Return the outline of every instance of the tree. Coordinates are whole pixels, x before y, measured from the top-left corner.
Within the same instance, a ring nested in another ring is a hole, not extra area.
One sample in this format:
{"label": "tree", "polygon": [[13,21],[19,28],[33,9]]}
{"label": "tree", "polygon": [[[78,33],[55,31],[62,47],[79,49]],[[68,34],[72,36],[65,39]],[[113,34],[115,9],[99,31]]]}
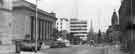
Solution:
{"label": "tree", "polygon": [[68,33],[67,35],[67,39],[71,41],[72,41],[73,36],[74,38],[73,33]]}
{"label": "tree", "polygon": [[102,37],[101,32],[99,29],[97,40],[98,38],[98,43],[101,43],[102,38],[101,35]]}
{"label": "tree", "polygon": [[119,36],[120,38],[120,31],[111,31],[113,32],[109,33],[109,38],[111,38],[113,42],[116,42],[120,40]]}
{"label": "tree", "polygon": [[60,35],[60,32],[57,30],[59,29],[53,28],[53,32],[52,32],[51,36],[53,40],[57,40]]}
{"label": "tree", "polygon": [[61,37],[64,39],[67,39],[68,31],[67,30],[63,30],[59,32],[61,33],[60,36]]}

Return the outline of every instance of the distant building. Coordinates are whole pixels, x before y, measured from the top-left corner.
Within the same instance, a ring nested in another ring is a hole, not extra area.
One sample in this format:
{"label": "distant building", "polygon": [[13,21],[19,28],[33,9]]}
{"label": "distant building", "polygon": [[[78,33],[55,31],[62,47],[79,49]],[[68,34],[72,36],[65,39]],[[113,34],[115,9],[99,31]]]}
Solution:
{"label": "distant building", "polygon": [[[35,21],[36,17],[36,7],[35,5],[24,0],[15,0],[17,1],[13,1],[12,4],[12,9],[0,8],[0,14],[1,12],[0,17],[1,17],[0,20],[0,33],[1,37],[0,37],[1,39],[0,40],[4,43],[2,44],[9,42],[13,40],[21,39],[25,39],[27,37],[25,36],[30,36],[29,39],[33,40],[37,39],[35,37],[36,30],[35,29],[36,25]],[[52,39],[51,35],[53,31],[53,29],[55,26],[57,18],[56,19],[55,13],[49,13],[45,11],[38,9],[38,16],[37,23],[38,23],[37,25],[38,29],[37,27],[38,33],[37,32],[38,36],[38,40],[44,41],[45,40],[50,40]]]}
{"label": "distant building", "polygon": [[114,10],[111,20],[111,26],[110,24],[108,31],[107,29],[108,32],[115,31],[120,29],[119,22],[119,18],[115,10]]}
{"label": "distant building", "polygon": [[77,19],[70,19],[70,32],[74,34],[73,35],[82,39],[88,40],[87,39],[87,33],[88,35],[87,29],[88,31],[87,26],[87,21],[85,21]]}
{"label": "distant building", "polygon": [[115,25],[119,25],[119,19],[115,9],[114,8],[113,16],[112,14],[111,22],[112,26]]}
{"label": "distant building", "polygon": [[63,18],[59,18],[58,20],[57,18],[56,24],[56,28],[60,31],[61,31],[65,30],[69,32],[70,23],[69,19]]}
{"label": "distant building", "polygon": [[[106,37],[110,39],[113,40],[113,39],[116,39],[119,38],[119,34],[120,34],[119,32],[120,32],[119,18],[118,15],[117,15],[116,10],[114,10],[113,15],[112,14],[111,24],[107,30],[107,35],[108,37]],[[118,33],[117,32],[118,32]],[[119,33],[119,34],[118,33]],[[114,40],[115,41],[115,40]],[[117,41],[118,41],[118,40]]]}
{"label": "distant building", "polygon": [[91,19],[90,28],[88,32],[88,37],[87,35],[88,39],[87,37],[88,42],[90,40],[96,40],[96,36],[94,34],[93,25],[93,21]]}

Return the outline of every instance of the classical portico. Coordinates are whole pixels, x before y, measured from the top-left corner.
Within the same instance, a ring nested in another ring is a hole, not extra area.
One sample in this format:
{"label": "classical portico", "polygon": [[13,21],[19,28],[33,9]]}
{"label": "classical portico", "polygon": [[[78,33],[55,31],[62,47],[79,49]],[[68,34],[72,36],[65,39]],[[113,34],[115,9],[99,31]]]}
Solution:
{"label": "classical portico", "polygon": [[[36,29],[36,25],[35,20],[36,22],[36,15],[35,17],[36,13],[36,6],[33,4],[24,0],[19,0],[21,1],[14,2],[13,8],[13,12],[12,10],[14,17],[15,15],[15,21],[17,21],[13,24],[16,24],[15,29],[17,31],[14,31],[15,34],[19,34],[20,36],[20,40],[22,36],[24,39],[25,37],[25,35],[29,35],[31,36],[30,38],[31,40],[35,40],[36,39],[35,37]],[[57,18],[56,17],[55,13],[49,13],[45,11],[38,9],[37,14],[38,14],[37,19],[37,28],[38,40],[42,40],[40,41],[46,40],[50,40],[52,39],[51,35],[53,31],[53,29],[55,26]]]}
{"label": "classical portico", "polygon": [[[38,20],[38,40],[51,40],[50,34],[51,35],[52,34],[52,30],[54,25],[53,22],[49,21],[48,21],[45,19],[38,18],[37,22]],[[36,24],[35,26],[35,20],[33,15],[31,18],[31,40],[34,40],[35,38],[35,34],[34,36],[35,32],[35,28]]]}

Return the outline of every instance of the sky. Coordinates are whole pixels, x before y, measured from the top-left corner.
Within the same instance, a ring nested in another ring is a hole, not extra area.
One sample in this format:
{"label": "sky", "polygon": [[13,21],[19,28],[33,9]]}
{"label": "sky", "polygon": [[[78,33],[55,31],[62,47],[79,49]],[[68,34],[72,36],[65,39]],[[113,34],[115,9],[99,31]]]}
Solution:
{"label": "sky", "polygon": [[[117,12],[120,6],[120,0],[40,0],[38,3],[38,7],[43,10],[49,12],[55,12],[57,17],[60,18],[69,18],[67,19],[73,18],[77,18],[82,19],[88,21],[88,25],[90,28],[90,22],[92,19],[93,23],[93,27],[95,32],[96,32],[100,29],[101,31],[105,32],[109,25],[111,25],[111,17],[113,13],[113,12],[115,8]],[[30,2],[35,3],[35,0],[27,0]]]}

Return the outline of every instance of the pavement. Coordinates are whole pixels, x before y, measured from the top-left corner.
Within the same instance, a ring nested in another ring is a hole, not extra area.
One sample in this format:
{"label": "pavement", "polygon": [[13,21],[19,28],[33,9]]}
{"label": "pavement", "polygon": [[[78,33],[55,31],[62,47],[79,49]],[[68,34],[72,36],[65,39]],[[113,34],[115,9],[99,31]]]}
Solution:
{"label": "pavement", "polygon": [[110,47],[112,48],[108,48],[108,54],[128,54],[126,53],[125,53],[121,51],[120,52],[120,48],[116,48]]}
{"label": "pavement", "polygon": [[74,45],[74,46],[67,48],[57,48],[51,49],[41,50],[41,52],[45,52],[47,54],[104,54],[104,49],[102,48],[98,48],[90,47],[87,45]]}
{"label": "pavement", "polygon": [[99,46],[95,47],[90,47],[87,45],[72,45],[72,47],[62,48],[53,48],[43,49],[36,53],[21,53],[24,54],[127,54],[122,52],[119,50],[119,47],[115,47],[107,45],[103,47],[101,46],[97,47]]}
{"label": "pavement", "polygon": [[124,52],[123,53],[120,49],[120,46],[118,45],[113,45],[106,48],[106,49],[108,52],[108,54],[129,54]]}

